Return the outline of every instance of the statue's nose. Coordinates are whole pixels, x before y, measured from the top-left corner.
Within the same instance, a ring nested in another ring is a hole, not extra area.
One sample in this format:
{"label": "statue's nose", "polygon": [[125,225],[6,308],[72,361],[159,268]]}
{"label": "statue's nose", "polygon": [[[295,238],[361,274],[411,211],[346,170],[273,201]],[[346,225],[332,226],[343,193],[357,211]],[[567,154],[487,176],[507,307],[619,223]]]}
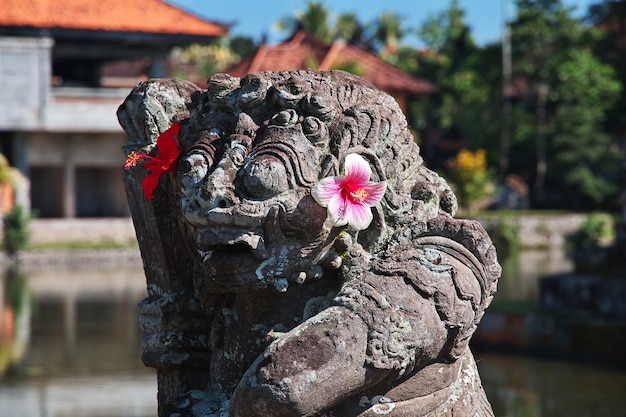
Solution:
{"label": "statue's nose", "polygon": [[198,200],[198,204],[204,209],[209,210],[217,208],[224,209],[231,207],[237,203],[238,199],[233,188],[231,183],[227,186],[221,183],[221,179],[217,178],[215,182],[210,176],[208,180],[206,186],[202,188]]}
{"label": "statue's nose", "polygon": [[181,177],[181,189],[184,199],[188,199],[195,206],[202,209],[207,210],[218,208],[228,208],[236,204],[238,200],[234,188],[234,181],[238,170],[237,165],[232,163],[230,155],[226,154],[214,170],[210,171],[209,161],[207,160],[206,156],[200,153],[192,153],[183,160],[180,169]]}
{"label": "statue's nose", "polygon": [[203,148],[199,148],[185,157],[179,169],[184,204],[189,204],[189,208],[199,208],[203,210],[224,209],[234,206],[239,202],[235,188],[235,181],[239,170],[242,166],[251,146],[252,138],[241,134],[233,134],[228,137],[228,142],[216,163],[214,164],[216,153]]}

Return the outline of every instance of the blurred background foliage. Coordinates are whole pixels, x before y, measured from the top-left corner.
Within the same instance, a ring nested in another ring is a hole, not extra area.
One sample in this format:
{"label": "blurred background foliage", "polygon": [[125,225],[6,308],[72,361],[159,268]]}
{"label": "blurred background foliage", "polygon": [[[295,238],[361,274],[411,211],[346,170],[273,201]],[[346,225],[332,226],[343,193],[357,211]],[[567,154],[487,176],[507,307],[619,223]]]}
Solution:
{"label": "blurred background foliage", "polygon": [[[437,159],[423,150],[426,165],[443,173],[461,191],[462,204],[471,204],[479,190],[499,191],[511,174],[528,185],[528,196],[531,208],[561,208],[585,210],[615,209],[619,206],[620,178],[623,169],[626,126],[626,93],[623,87],[626,77],[626,1],[598,0],[581,18],[575,18],[573,9],[565,6],[558,0],[516,0],[513,15],[509,17],[503,40],[482,46],[476,44],[458,1],[451,0],[447,9],[429,17],[423,23],[407,22],[398,13],[388,12],[369,22],[362,22],[356,13],[336,14],[329,5],[316,1],[309,1],[305,9],[278,21],[275,26],[289,37],[298,30],[305,30],[327,43],[340,39],[366,50],[407,72],[437,85],[439,91],[425,100],[421,97],[410,104],[409,122],[421,138],[427,138],[435,130],[440,136],[453,135],[462,141],[458,150],[467,153]],[[203,78],[222,71],[255,51],[258,46],[249,38],[224,38],[218,44],[176,51],[181,61],[193,65]],[[460,158],[477,152],[485,159],[485,170],[470,175],[458,171]],[[424,46],[418,49],[402,42],[407,34],[417,34]],[[360,75],[359,64],[342,68]],[[496,184],[486,188],[483,183]]]}

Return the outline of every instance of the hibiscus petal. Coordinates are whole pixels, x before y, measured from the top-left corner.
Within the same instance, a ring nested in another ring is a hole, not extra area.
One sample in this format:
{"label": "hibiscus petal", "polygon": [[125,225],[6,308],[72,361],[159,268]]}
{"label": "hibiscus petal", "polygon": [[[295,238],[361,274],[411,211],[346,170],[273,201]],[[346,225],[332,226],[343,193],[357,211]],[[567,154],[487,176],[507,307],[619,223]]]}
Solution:
{"label": "hibiscus petal", "polygon": [[328,220],[335,226],[342,226],[348,224],[347,213],[348,202],[338,193],[332,196],[328,202]]}
{"label": "hibiscus petal", "polygon": [[352,204],[348,203],[346,209],[346,214],[347,222],[350,226],[356,230],[364,230],[369,226],[373,219],[373,215],[370,207],[362,204]]}
{"label": "hibiscus petal", "polygon": [[161,174],[159,171],[152,171],[143,179],[142,186],[146,200],[150,200],[153,199],[153,193],[158,184]]}
{"label": "hibiscus petal", "polygon": [[174,163],[180,154],[180,149],[176,137],[180,130],[182,125],[178,122],[174,122],[171,126],[158,137],[156,145],[158,149],[158,153],[155,158],[161,161],[164,170],[169,171],[176,168]]}
{"label": "hibiscus petal", "polygon": [[345,159],[345,176],[344,180],[358,185],[362,184],[366,184],[369,180],[372,172],[369,164],[363,157],[358,154],[348,154]]}
{"label": "hibiscus petal", "polygon": [[387,184],[386,181],[376,183],[371,181],[362,187],[367,193],[367,198],[362,203],[370,207],[375,205],[379,203],[382,199],[385,193]]}
{"label": "hibiscus petal", "polygon": [[311,188],[311,194],[315,201],[323,207],[327,207],[332,197],[340,193],[340,189],[341,179],[338,177],[328,177],[323,179],[316,184]]}

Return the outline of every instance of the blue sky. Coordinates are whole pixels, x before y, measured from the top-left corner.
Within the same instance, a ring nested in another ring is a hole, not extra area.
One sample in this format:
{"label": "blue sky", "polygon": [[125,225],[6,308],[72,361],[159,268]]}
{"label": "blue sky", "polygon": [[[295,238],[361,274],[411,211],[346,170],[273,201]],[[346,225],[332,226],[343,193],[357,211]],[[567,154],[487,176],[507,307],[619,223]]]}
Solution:
{"label": "blue sky", "polygon": [[[271,44],[283,40],[285,35],[273,29],[274,23],[285,17],[295,16],[295,10],[305,11],[307,0],[274,0],[270,1],[254,0],[165,0],[209,20],[233,24],[230,34],[248,36],[259,42],[264,33]],[[430,16],[434,15],[450,6],[450,1],[442,0],[326,0],[321,2],[331,11],[338,14],[354,12],[362,22],[373,21],[382,11],[395,12],[403,17],[406,27],[418,27]],[[505,0],[459,0],[459,4],[466,12],[466,21],[472,29],[472,34],[479,45],[499,40],[502,32],[502,5]],[[576,7],[575,17],[585,14],[590,4],[596,3],[600,0],[562,0],[564,5]],[[419,47],[419,40],[415,37],[406,37],[403,42]],[[509,0],[510,17],[514,15],[513,0]]]}

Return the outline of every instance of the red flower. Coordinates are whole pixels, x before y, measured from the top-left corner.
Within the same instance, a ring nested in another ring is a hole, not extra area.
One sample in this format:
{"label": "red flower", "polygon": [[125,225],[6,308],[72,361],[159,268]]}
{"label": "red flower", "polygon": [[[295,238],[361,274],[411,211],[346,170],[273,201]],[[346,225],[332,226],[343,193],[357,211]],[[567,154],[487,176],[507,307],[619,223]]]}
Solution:
{"label": "red flower", "polygon": [[143,152],[131,152],[126,159],[125,168],[127,170],[134,166],[140,161],[145,159],[144,168],[151,171],[144,179],[142,186],[146,199],[150,201],[153,197],[153,193],[158,183],[161,176],[166,173],[175,171],[177,167],[177,160],[180,153],[180,149],[176,137],[181,128],[180,122],[174,122],[170,128],[169,128],[158,137],[156,144],[158,151],[157,155],[153,157]]}

